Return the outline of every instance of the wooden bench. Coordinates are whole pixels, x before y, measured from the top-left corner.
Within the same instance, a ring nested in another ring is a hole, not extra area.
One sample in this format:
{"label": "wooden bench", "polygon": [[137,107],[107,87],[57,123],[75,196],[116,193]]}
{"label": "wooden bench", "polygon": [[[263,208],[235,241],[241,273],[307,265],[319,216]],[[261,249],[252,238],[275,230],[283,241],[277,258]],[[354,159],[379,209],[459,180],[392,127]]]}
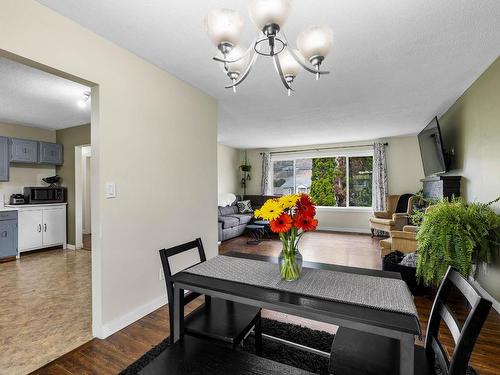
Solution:
{"label": "wooden bench", "polygon": [[141,375],[178,375],[201,374],[234,375],[234,374],[245,375],[261,375],[265,374],[274,375],[311,375],[312,373],[273,361],[244,352],[232,349],[214,342],[201,339],[192,336],[184,335],[183,338],[165,350],[144,368],[138,373]]}

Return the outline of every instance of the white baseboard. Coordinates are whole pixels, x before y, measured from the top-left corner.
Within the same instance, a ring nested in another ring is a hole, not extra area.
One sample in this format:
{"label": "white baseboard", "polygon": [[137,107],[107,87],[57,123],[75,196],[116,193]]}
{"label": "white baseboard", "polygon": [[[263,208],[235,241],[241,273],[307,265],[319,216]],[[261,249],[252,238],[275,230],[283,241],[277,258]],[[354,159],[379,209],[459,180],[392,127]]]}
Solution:
{"label": "white baseboard", "polygon": [[104,339],[116,332],[122,329],[140,319],[150,313],[161,307],[167,303],[167,296],[161,296],[147,303],[142,305],[123,315],[106,324],[103,324],[102,329],[96,329],[97,337],[101,339]]}
{"label": "white baseboard", "polygon": [[358,233],[369,234],[371,233],[369,228],[363,228],[343,227],[334,227],[318,226],[317,229],[318,230],[326,231],[339,232]]}
{"label": "white baseboard", "polygon": [[500,312],[500,302],[498,301],[492,296],[475,280],[471,277],[469,277],[469,281],[473,284],[475,288],[479,290],[483,295],[485,297],[491,301],[492,301],[492,306],[499,314]]}

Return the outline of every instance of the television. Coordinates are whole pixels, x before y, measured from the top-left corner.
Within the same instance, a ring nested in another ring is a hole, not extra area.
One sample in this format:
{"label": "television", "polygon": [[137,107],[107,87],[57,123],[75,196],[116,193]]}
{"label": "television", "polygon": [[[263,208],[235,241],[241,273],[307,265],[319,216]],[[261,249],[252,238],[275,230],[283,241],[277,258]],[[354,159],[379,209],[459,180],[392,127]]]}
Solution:
{"label": "television", "polygon": [[447,171],[445,158],[446,156],[443,145],[440,129],[437,116],[418,134],[418,138],[423,166],[425,177],[429,176],[444,173]]}

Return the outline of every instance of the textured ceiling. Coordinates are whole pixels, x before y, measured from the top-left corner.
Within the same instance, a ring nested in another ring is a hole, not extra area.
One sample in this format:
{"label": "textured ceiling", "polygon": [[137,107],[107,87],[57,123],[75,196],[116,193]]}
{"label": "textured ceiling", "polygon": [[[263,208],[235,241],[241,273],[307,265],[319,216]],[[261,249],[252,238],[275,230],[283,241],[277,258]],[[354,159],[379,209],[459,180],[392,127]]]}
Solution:
{"label": "textured ceiling", "polygon": [[351,141],[416,133],[434,116],[442,114],[500,54],[500,0],[387,0],[383,1],[361,0],[294,0],[289,20],[283,28],[293,45],[299,32],[310,25],[327,24],[334,29],[334,49],[323,65],[333,73],[317,82],[306,72],[296,79],[296,94],[287,97],[269,59],[260,58],[251,74],[235,94],[223,88],[227,81],[220,68],[211,58],[215,52],[203,29],[203,18],[210,8],[223,7],[237,9],[246,21],[243,44],[247,46],[256,31],[248,16],[246,0],[105,0],[38,0],[44,4],[108,39],[139,55],[218,99],[219,103],[219,141],[230,146],[251,148],[287,146]]}
{"label": "textured ceiling", "polygon": [[81,109],[78,105],[78,101],[84,98],[83,93],[90,89],[85,86],[4,58],[0,58],[0,122],[28,125],[49,129],[60,129],[79,125],[90,122],[90,102]]}

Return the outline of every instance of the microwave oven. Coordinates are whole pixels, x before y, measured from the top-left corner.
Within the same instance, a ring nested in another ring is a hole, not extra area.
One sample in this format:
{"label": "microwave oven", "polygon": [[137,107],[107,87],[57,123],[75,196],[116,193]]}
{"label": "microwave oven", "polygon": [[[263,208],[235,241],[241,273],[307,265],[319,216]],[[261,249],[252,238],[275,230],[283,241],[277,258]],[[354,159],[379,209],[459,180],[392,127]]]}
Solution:
{"label": "microwave oven", "polygon": [[66,188],[58,187],[25,187],[23,193],[24,191],[25,202],[28,204],[36,204],[59,203],[66,203]]}

